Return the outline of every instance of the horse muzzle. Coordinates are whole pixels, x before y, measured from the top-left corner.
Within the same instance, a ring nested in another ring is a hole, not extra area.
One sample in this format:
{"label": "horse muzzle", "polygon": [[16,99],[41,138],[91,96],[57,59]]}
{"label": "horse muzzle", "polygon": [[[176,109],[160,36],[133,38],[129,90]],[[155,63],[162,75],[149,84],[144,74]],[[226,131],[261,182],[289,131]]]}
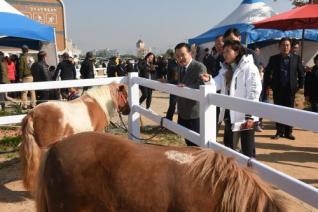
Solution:
{"label": "horse muzzle", "polygon": [[131,110],[130,111],[130,107],[128,106],[124,107],[120,110],[120,114],[121,113],[124,115],[129,115]]}

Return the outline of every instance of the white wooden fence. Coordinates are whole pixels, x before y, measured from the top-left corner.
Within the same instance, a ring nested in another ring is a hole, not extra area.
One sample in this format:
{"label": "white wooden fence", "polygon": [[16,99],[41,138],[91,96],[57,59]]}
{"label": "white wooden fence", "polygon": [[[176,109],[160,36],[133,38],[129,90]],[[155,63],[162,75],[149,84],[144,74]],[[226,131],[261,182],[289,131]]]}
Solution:
{"label": "white wooden fence", "polygon": [[[74,87],[78,87],[102,85],[115,81],[129,84],[129,101],[131,108],[128,125],[130,132],[139,138],[140,134],[140,128],[139,117],[142,115],[159,124],[161,120],[160,116],[151,111],[147,110],[139,105],[139,85],[140,85],[200,102],[200,134],[189,130],[169,120],[164,119],[163,124],[164,127],[182,136],[203,147],[207,147],[237,159],[238,163],[245,165],[249,164],[262,179],[274,185],[301,200],[317,208],[318,208],[318,189],[313,187],[261,163],[255,159],[251,159],[216,142],[216,129],[215,125],[216,121],[215,105],[237,111],[254,115],[272,120],[278,122],[313,131],[318,131],[318,115],[313,113],[264,103],[260,103],[222,95],[215,93],[215,89],[211,86],[201,86],[200,90],[196,90],[188,88],[180,88],[176,86],[162,83],[141,78],[139,78],[137,73],[130,73],[128,78],[106,78],[86,80],[62,81],[56,82],[34,83],[12,84],[0,85],[0,92],[11,92],[27,90],[41,90]],[[0,117],[0,125],[19,123],[22,119],[23,115],[17,116]]]}

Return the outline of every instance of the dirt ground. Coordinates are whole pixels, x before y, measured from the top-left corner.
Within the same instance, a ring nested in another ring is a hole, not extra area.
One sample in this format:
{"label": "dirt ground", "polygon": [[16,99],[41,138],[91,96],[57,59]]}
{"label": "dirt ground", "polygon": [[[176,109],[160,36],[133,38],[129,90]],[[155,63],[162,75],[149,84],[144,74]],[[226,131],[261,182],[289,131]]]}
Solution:
{"label": "dirt ground", "polygon": [[[318,138],[317,133],[307,131],[299,129],[295,129],[294,134],[296,138],[295,142],[284,139],[276,141],[271,140],[270,136],[275,134],[274,125],[271,121],[265,121],[264,126],[264,131],[256,134],[257,150],[257,159],[274,168],[318,188]],[[7,155],[0,155],[0,212],[31,212],[35,211],[34,204],[30,194],[24,189],[21,183],[21,164],[16,154],[9,154]],[[161,93],[155,92],[152,105],[152,110],[161,115],[165,115],[168,105],[168,95]],[[286,198],[291,211],[300,212],[312,212],[318,210],[310,206],[283,192],[282,193]],[[171,143],[178,145],[183,145],[183,141],[179,136],[170,137]],[[155,125],[152,122],[143,118],[143,125]],[[221,131],[217,141],[222,141],[223,132]]]}

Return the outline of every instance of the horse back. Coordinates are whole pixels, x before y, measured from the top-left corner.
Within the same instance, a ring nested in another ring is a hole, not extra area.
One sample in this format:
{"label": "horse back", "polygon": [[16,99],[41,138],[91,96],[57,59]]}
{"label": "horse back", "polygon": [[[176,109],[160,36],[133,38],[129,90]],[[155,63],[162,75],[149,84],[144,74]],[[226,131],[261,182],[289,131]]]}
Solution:
{"label": "horse back", "polygon": [[[134,211],[170,211],[168,210],[176,211],[181,208],[188,211],[196,211],[200,205],[200,209],[211,208],[212,200],[208,205],[205,201],[209,195],[197,187],[193,186],[192,178],[186,173],[188,163],[191,163],[191,154],[199,150],[198,148],[189,148],[165,147],[150,145],[138,145],[124,139],[110,135],[106,135],[95,133],[83,133],[71,137],[53,146],[47,158],[46,166],[44,174],[46,179],[51,179],[44,187],[51,192],[49,195],[50,202],[55,202],[57,206],[65,202],[63,211],[79,211],[85,208],[89,211]],[[206,198],[200,198],[202,194],[206,194]],[[55,211],[61,211],[54,207]]]}
{"label": "horse back", "polygon": [[93,131],[97,131],[102,132],[107,125],[108,121],[105,114],[101,108],[94,99],[87,97],[81,97],[81,98],[68,102],[50,102],[41,104],[34,109],[32,114],[34,122],[34,130],[36,139],[40,147],[45,147],[51,145],[59,140],[74,134],[82,132]]}

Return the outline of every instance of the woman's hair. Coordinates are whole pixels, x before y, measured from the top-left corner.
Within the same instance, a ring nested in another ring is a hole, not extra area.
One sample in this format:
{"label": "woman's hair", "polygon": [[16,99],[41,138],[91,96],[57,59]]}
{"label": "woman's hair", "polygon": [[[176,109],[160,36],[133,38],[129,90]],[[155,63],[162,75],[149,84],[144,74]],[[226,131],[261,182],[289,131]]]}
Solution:
{"label": "woman's hair", "polygon": [[[239,41],[231,40],[226,40],[224,44],[223,48],[228,47],[229,47],[233,50],[239,53],[235,59],[235,63],[238,64],[243,56],[244,55],[246,54],[246,50],[245,49],[241,44]],[[228,86],[230,86],[233,76],[234,70],[230,69],[229,68],[225,74],[226,84]],[[230,65],[229,63],[228,65]]]}
{"label": "woman's hair", "polygon": [[229,47],[233,50],[237,52],[238,52],[238,54],[235,60],[235,63],[238,64],[243,56],[247,54],[245,47],[241,45],[242,44],[238,41],[232,40],[226,40],[224,44],[223,48],[228,47]]}
{"label": "woman's hair", "polygon": [[145,56],[144,60],[146,61],[150,56],[153,56],[155,61],[155,55],[151,52],[150,52]]}

